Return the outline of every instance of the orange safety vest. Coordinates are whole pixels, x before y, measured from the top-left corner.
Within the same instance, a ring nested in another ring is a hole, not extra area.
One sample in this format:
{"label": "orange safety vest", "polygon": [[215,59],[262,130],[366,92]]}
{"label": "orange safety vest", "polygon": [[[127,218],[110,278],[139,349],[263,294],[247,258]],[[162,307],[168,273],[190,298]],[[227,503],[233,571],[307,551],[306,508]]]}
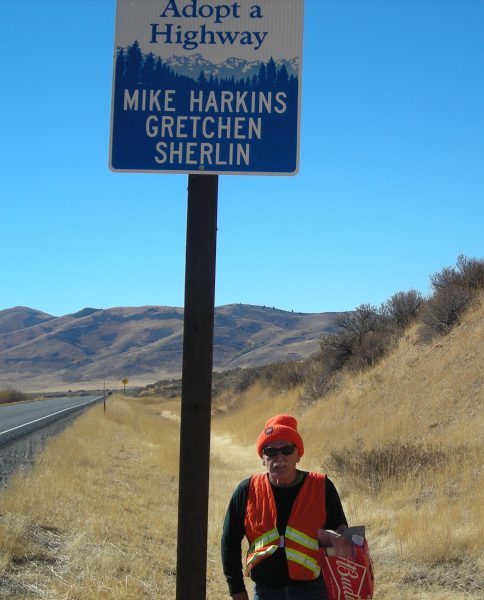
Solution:
{"label": "orange safety vest", "polygon": [[245,530],[249,545],[246,563],[246,576],[250,574],[251,569],[265,558],[269,557],[280,547],[284,547],[288,564],[289,577],[293,580],[315,580],[320,574],[321,568],[318,563],[319,553],[317,530],[324,526],[326,519],[325,492],[325,475],[309,472],[293,504],[284,535],[280,535],[277,529],[277,510],[268,474],[258,474],[251,477],[249,488],[245,518]]}

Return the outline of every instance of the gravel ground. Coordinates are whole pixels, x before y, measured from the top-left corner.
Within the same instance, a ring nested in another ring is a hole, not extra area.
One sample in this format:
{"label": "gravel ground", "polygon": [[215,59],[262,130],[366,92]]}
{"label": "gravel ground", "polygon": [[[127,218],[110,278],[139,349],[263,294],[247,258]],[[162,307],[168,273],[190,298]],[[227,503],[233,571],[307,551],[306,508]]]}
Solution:
{"label": "gravel ground", "polygon": [[17,471],[29,469],[34,464],[37,454],[43,450],[48,439],[62,432],[67,426],[71,425],[84,409],[79,409],[60,417],[42,427],[38,427],[0,445],[0,488],[7,487],[9,478]]}

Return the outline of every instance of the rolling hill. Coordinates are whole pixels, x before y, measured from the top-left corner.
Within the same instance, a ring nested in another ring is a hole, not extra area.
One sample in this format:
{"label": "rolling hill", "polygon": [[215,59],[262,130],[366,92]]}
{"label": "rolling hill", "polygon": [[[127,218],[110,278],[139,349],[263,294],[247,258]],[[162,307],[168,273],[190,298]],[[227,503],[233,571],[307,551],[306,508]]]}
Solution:
{"label": "rolling hill", "polygon": [[[24,391],[102,386],[105,378],[107,387],[118,386],[120,378],[126,377],[134,384],[145,384],[161,379],[181,376],[182,358],[183,309],[159,306],[105,308],[86,308],[76,313],[57,317],[25,307],[17,307],[0,312],[0,388],[13,387]],[[306,358],[318,350],[320,337],[335,330],[342,313],[299,313],[259,306],[233,304],[215,308],[214,369],[218,371]]]}

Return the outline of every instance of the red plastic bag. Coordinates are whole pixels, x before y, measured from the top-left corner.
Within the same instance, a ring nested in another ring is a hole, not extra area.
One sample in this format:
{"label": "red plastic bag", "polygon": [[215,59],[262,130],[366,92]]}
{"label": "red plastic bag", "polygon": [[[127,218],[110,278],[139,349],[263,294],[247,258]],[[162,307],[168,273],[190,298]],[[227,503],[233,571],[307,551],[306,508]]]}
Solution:
{"label": "red plastic bag", "polygon": [[352,600],[369,599],[373,598],[374,582],[373,567],[366,538],[361,545],[354,545],[355,551],[355,557],[352,559],[334,555],[331,548],[321,548],[320,557],[320,562],[325,583],[329,596],[330,600]]}

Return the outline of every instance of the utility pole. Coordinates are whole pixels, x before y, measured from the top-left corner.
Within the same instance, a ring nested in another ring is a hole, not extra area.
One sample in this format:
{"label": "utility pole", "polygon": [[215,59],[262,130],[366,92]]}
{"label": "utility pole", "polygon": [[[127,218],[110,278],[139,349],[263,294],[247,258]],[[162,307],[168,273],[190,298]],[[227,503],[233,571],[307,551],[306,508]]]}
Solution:
{"label": "utility pole", "polygon": [[177,569],[176,600],[206,600],[207,537],[208,519],[211,407],[216,249],[218,188],[218,175],[190,175],[188,192],[184,325],[179,482]]}

